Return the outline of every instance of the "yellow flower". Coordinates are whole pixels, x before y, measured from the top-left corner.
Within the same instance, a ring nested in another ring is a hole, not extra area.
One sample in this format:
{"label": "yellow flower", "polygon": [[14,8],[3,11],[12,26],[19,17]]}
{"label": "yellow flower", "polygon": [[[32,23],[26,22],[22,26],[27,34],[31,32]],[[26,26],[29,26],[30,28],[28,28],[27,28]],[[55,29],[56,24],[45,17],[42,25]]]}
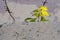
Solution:
{"label": "yellow flower", "polygon": [[41,16],[46,16],[44,17],[49,16],[48,12],[46,11],[41,11]]}
{"label": "yellow flower", "polygon": [[45,6],[40,6],[39,9],[42,10],[46,11],[47,9],[47,7]]}

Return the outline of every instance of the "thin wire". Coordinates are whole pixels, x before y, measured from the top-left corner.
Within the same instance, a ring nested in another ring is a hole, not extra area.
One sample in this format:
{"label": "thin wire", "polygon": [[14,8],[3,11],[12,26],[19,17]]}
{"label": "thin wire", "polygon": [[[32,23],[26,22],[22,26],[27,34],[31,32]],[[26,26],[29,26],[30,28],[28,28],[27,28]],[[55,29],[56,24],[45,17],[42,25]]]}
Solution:
{"label": "thin wire", "polygon": [[15,23],[15,19],[12,15],[11,13],[12,13],[9,8],[7,4],[7,1],[5,0],[6,11],[8,12],[10,16],[13,20],[12,24]]}
{"label": "thin wire", "polygon": [[43,3],[43,7],[47,2],[47,0],[45,0]]}

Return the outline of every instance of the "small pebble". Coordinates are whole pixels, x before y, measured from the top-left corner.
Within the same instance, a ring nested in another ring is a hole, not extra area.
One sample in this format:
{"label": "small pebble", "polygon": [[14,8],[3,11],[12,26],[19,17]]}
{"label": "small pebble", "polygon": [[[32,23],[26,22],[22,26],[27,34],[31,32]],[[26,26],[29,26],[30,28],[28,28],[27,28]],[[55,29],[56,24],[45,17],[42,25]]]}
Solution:
{"label": "small pebble", "polygon": [[39,34],[37,34],[37,37],[39,37]]}
{"label": "small pebble", "polygon": [[26,37],[25,37],[21,39],[26,39]]}
{"label": "small pebble", "polygon": [[0,29],[2,26],[4,25],[0,25]]}

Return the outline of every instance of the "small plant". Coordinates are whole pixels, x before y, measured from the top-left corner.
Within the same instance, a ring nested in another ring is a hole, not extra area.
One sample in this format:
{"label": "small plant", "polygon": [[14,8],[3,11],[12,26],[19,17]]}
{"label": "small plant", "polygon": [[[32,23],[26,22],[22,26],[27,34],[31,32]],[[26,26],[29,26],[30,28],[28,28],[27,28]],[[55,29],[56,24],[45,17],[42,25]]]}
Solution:
{"label": "small plant", "polygon": [[32,18],[30,17],[25,19],[26,22],[35,22],[38,21],[36,22],[44,21],[42,22],[47,21],[49,21],[45,18],[50,15],[48,14],[47,10],[48,10],[46,6],[45,5],[47,2],[47,0],[45,0],[42,6],[40,6],[35,10],[33,12],[33,16],[36,18]]}

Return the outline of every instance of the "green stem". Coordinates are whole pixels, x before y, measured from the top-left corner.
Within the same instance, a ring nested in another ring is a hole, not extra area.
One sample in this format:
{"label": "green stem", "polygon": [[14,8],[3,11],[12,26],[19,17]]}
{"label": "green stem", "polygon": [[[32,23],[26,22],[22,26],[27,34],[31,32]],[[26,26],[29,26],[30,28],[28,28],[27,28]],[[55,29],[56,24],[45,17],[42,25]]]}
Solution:
{"label": "green stem", "polygon": [[38,15],[38,23],[39,21],[39,13]]}
{"label": "green stem", "polygon": [[41,20],[42,22],[43,18],[41,15]]}
{"label": "green stem", "polygon": [[41,16],[41,21],[48,21],[46,18]]}

